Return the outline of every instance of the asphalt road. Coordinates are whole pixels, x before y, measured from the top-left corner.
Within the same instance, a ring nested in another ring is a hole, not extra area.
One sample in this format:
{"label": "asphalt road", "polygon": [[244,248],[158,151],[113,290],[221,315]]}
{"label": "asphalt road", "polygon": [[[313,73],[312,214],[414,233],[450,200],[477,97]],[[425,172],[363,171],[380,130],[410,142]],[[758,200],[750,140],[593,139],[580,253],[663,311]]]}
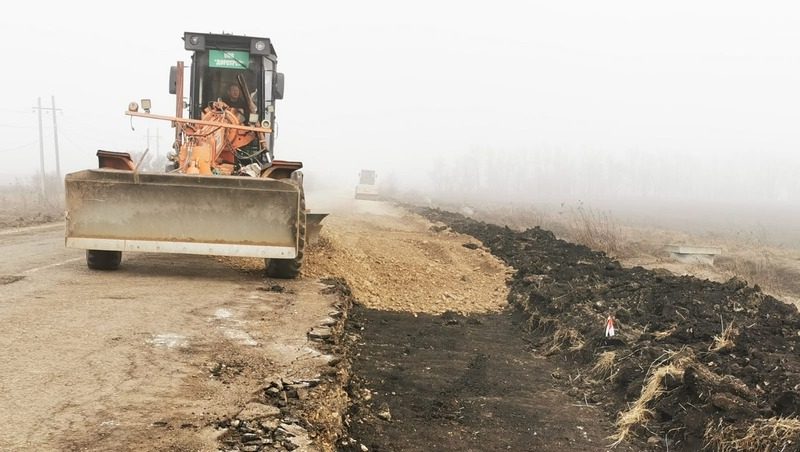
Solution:
{"label": "asphalt road", "polygon": [[305,334],[327,315],[335,301],[333,296],[320,294],[321,285],[314,281],[279,282],[288,289],[284,294],[264,290],[272,283],[257,273],[244,272],[212,257],[153,254],[124,255],[121,269],[115,272],[90,271],[85,264],[83,251],[64,248],[63,223],[0,231],[0,426],[0,450],[137,450],[172,449],[217,450],[215,421],[241,409],[268,374],[310,379],[327,358],[315,350]]}

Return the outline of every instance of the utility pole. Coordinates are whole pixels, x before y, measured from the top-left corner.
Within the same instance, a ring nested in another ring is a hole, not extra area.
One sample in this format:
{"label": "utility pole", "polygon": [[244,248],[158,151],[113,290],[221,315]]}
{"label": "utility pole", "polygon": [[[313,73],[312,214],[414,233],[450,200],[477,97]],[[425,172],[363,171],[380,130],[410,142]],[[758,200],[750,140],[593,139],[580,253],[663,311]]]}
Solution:
{"label": "utility pole", "polygon": [[40,194],[41,200],[44,200],[46,196],[45,189],[45,178],[44,155],[43,133],[42,120],[42,114],[41,99],[39,96],[38,101],[38,107],[33,108],[38,111],[39,140],[40,154]]}
{"label": "utility pole", "polygon": [[54,136],[55,154],[56,161],[55,162],[56,166],[56,170],[57,180],[60,181],[61,179],[60,163],[59,148],[59,144],[57,130],[57,125],[56,112],[61,110],[60,109],[56,109],[54,96],[51,95],[52,108],[53,120]]}
{"label": "utility pole", "polygon": [[54,96],[51,96],[52,108],[42,107],[40,96],[37,100],[37,106],[32,108],[38,111],[39,138],[40,150],[41,191],[42,200],[46,197],[45,171],[44,160],[43,126],[42,123],[42,110],[47,110],[52,111],[53,119],[55,145],[56,169],[58,180],[61,179],[59,151],[58,147],[57,124],[56,112],[62,110],[55,107],[55,103]]}

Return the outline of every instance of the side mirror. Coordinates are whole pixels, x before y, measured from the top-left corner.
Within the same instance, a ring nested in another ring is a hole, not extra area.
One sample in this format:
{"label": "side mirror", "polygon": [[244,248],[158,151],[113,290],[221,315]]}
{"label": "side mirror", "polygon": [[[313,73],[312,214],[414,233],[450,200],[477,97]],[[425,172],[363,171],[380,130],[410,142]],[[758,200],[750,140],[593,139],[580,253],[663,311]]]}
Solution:
{"label": "side mirror", "polygon": [[172,94],[176,94],[177,90],[177,70],[178,70],[177,66],[173,66],[170,68],[169,83],[169,93]]}
{"label": "side mirror", "polygon": [[275,73],[275,77],[273,79],[273,84],[272,91],[273,95],[272,97],[274,100],[283,99],[284,93],[284,73]]}

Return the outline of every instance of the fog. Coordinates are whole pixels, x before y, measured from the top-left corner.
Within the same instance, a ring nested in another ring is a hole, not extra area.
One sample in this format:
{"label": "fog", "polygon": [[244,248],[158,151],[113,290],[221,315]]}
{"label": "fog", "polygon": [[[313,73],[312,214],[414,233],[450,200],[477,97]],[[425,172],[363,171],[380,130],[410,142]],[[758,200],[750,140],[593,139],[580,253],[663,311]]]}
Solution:
{"label": "fog", "polygon": [[[606,206],[623,201],[651,201],[764,204],[793,210],[800,204],[800,46],[800,8],[793,2],[680,1],[659,3],[633,1],[511,2],[293,2],[227,3],[109,2],[101,6],[32,1],[17,5],[21,12],[0,17],[3,55],[0,158],[0,184],[31,178],[39,169],[38,123],[33,108],[40,96],[46,108],[55,96],[62,173],[96,166],[96,149],[142,152],[150,132],[150,152],[168,153],[173,132],[166,123],[125,117],[127,102],[151,97],[154,113],[173,114],[174,97],[167,93],[168,69],[178,60],[190,61],[181,40],[184,30],[271,37],[278,55],[278,69],[286,74],[285,98],[278,104],[277,158],[304,161],[307,183],[318,188],[352,190],[360,168],[376,169],[385,185],[434,197],[551,202],[595,201]],[[46,173],[54,173],[52,115],[43,114]]]}

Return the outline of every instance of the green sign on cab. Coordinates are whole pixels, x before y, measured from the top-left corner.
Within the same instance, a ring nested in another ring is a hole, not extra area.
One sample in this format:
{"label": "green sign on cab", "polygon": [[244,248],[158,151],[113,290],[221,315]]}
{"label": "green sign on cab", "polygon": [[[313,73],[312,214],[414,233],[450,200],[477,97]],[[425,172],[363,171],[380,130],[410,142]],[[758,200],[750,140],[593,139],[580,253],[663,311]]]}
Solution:
{"label": "green sign on cab", "polygon": [[249,64],[249,52],[245,51],[219,50],[209,50],[209,68],[216,68],[241,69],[247,69]]}

